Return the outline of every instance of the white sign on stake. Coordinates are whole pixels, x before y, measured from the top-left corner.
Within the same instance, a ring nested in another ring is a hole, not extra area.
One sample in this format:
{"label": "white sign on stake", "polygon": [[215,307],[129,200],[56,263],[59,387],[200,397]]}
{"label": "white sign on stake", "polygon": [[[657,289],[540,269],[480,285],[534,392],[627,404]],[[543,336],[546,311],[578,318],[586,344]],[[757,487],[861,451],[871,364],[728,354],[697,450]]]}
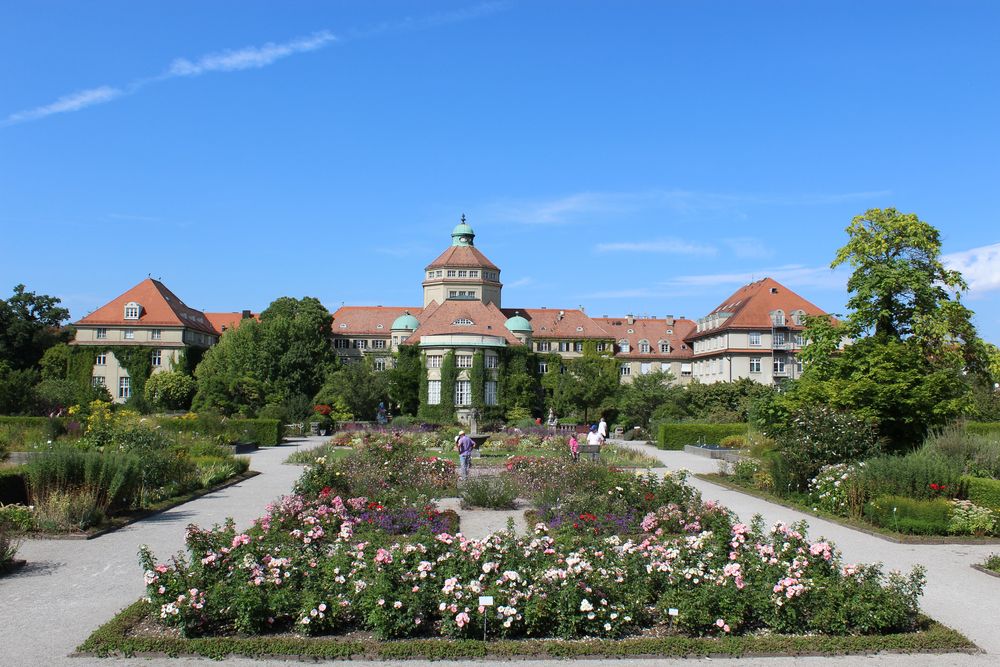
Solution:
{"label": "white sign on stake", "polygon": [[479,606],[494,606],[494,600],[493,596],[479,596]]}
{"label": "white sign on stake", "polygon": [[676,608],[669,608],[668,611],[668,615],[673,617],[674,616],[678,616],[680,611]]}

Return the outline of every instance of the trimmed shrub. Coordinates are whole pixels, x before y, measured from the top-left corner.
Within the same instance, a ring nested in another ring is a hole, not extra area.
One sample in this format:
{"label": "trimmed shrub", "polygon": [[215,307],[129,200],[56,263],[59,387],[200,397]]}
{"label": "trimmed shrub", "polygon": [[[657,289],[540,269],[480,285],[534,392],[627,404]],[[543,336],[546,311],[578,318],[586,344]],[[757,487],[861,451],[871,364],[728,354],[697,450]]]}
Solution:
{"label": "trimmed shrub", "polygon": [[867,460],[858,473],[868,498],[872,498],[883,495],[897,495],[917,499],[929,499],[942,496],[951,497],[959,496],[962,492],[961,473],[961,463],[943,456],[923,453],[918,451],[902,456],[884,455]]}
{"label": "trimmed shrub", "polygon": [[890,495],[880,497],[864,506],[864,515],[877,526],[903,533],[923,535],[948,535],[951,511],[951,503],[945,499],[919,500],[907,497]]}
{"label": "trimmed shrub", "polygon": [[962,477],[966,498],[976,505],[1000,512],[1000,480],[989,479],[974,477]]}
{"label": "trimmed shrub", "polygon": [[466,480],[461,487],[462,505],[468,507],[477,507],[493,509],[514,509],[517,495],[517,488],[506,476],[482,476]]}
{"label": "trimmed shrub", "polygon": [[251,443],[260,446],[275,446],[281,444],[282,434],[282,426],[280,421],[276,419],[231,419],[226,422],[228,434],[236,436],[236,441]]}
{"label": "trimmed shrub", "polygon": [[994,438],[1000,438],[1000,422],[966,422],[965,427],[965,432],[972,434],[987,436]]}
{"label": "trimmed shrub", "polygon": [[0,504],[26,504],[28,499],[24,466],[10,468],[0,469]]}
{"label": "trimmed shrub", "polygon": [[745,436],[749,426],[744,423],[663,423],[659,425],[657,448],[668,450],[683,450],[684,446],[702,442],[710,444],[717,444],[724,438],[731,436]]}

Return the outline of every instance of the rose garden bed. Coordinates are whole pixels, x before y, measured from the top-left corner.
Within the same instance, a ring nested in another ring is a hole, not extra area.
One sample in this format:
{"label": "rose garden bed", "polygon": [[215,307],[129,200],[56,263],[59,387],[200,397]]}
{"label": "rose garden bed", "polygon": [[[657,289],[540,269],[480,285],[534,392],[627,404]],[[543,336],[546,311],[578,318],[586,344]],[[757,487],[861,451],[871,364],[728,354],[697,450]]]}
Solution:
{"label": "rose garden bed", "polygon": [[418,456],[424,449],[409,436],[385,435],[372,438],[346,459],[316,461],[304,471],[292,494],[276,502],[248,529],[238,532],[232,522],[205,530],[189,526],[186,552],[161,563],[145,549],[141,552],[149,601],[132,606],[82,644],[81,650],[101,654],[291,655],[325,657],[413,657],[821,654],[852,652],[976,650],[967,639],[920,616],[918,602],[924,586],[923,571],[884,573],[880,566],[844,563],[833,544],[808,539],[804,525],[741,523],[726,507],[704,502],[682,475],[642,476],[601,465],[534,457],[517,457],[502,474],[533,504],[539,521],[528,535],[503,530],[478,541],[464,538],[432,502],[454,488],[453,464]]}

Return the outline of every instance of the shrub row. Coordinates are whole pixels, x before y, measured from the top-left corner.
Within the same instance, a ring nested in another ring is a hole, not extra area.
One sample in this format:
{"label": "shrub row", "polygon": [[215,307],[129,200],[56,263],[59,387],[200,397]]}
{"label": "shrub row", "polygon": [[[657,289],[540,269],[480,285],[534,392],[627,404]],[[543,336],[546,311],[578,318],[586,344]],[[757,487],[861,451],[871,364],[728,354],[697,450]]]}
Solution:
{"label": "shrub row", "polygon": [[282,436],[282,429],[281,422],[276,419],[229,419],[223,420],[200,417],[196,419],[172,418],[163,418],[156,421],[160,427],[167,431],[178,433],[199,433],[207,436],[220,437],[230,442],[240,442],[254,444],[261,446],[272,446],[280,444]]}
{"label": "shrub row", "polygon": [[972,477],[964,477],[963,481],[965,488],[966,498],[976,505],[1000,512],[1000,480]]}
{"label": "shrub row", "polygon": [[967,422],[965,425],[965,432],[978,435],[990,436],[1000,438],[1000,422]]}
{"label": "shrub row", "polygon": [[362,657],[380,659],[452,659],[533,657],[572,658],[606,656],[655,656],[666,657],[780,655],[835,655],[883,652],[972,652],[977,650],[974,644],[958,632],[928,620],[919,632],[881,635],[827,636],[793,636],[770,635],[712,638],[665,637],[616,640],[501,640],[486,642],[474,640],[414,640],[388,641],[283,637],[232,638],[228,637],[190,639],[171,637],[144,637],[133,630],[146,620],[155,618],[153,605],[140,601],[126,608],[110,621],[96,630],[77,650],[101,656],[152,653],[175,656],[194,655],[216,659],[237,656],[256,658],[297,656],[318,659],[348,659]]}
{"label": "shrub row", "polygon": [[657,437],[657,448],[671,450],[682,450],[684,446],[704,442],[710,444],[717,444],[724,438],[731,436],[745,436],[749,426],[744,423],[664,423],[659,425]]}
{"label": "shrub row", "polygon": [[864,515],[877,526],[903,533],[922,535],[947,535],[951,513],[951,503],[945,499],[920,500],[902,496],[887,495],[878,498],[865,506]]}

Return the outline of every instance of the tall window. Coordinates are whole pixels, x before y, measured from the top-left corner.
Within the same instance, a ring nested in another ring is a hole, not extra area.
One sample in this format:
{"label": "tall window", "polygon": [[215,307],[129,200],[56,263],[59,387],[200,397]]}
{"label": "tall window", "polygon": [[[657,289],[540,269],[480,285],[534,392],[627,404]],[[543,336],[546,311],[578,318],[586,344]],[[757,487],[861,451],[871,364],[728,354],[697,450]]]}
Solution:
{"label": "tall window", "polygon": [[118,398],[128,399],[131,394],[130,378],[128,377],[120,377],[119,381]]}
{"label": "tall window", "polygon": [[162,330],[158,329],[153,329],[150,333],[151,340],[162,340]]}
{"label": "tall window", "polygon": [[106,328],[96,328],[95,339],[107,339],[108,334]]}
{"label": "tall window", "polygon": [[631,367],[629,363],[625,363],[620,365],[620,376],[631,376]]}
{"label": "tall window", "polygon": [[606,351],[606,342],[601,341],[597,343],[596,347],[596,351],[598,352],[602,352]]}
{"label": "tall window", "polygon": [[546,352],[550,351],[551,345],[549,341],[537,341],[536,344],[536,351]]}
{"label": "tall window", "polygon": [[640,374],[644,375],[650,373],[652,369],[652,364],[648,362],[644,362],[640,364]]}
{"label": "tall window", "polygon": [[571,345],[569,341],[560,341],[558,344],[558,352],[566,352],[570,351],[570,345]]}
{"label": "tall window", "polygon": [[158,367],[162,365],[162,357],[161,350],[154,350],[151,354],[151,366]]}
{"label": "tall window", "polygon": [[374,360],[374,364],[373,366],[375,371],[385,371],[387,367],[387,359],[383,357],[379,357]]}
{"label": "tall window", "polygon": [[785,326],[785,313],[781,310],[776,310],[771,314],[773,326]]}
{"label": "tall window", "polygon": [[575,342],[574,343],[574,349],[573,347],[574,352],[582,353],[584,350],[584,343],[581,341],[577,341]]}
{"label": "tall window", "polygon": [[660,353],[667,354],[670,352],[670,347],[668,341],[659,341],[659,349]]}
{"label": "tall window", "polygon": [[487,354],[485,357],[485,367],[488,369],[495,369],[499,367],[499,358],[495,355]]}
{"label": "tall window", "polygon": [[441,380],[428,380],[428,405],[439,405],[441,402]]}
{"label": "tall window", "polygon": [[773,362],[773,370],[775,374],[785,374],[785,358],[782,356],[775,356]]}
{"label": "tall window", "polygon": [[750,373],[761,373],[761,357],[750,357]]}
{"label": "tall window", "polygon": [[473,364],[473,355],[456,355],[456,367],[464,369],[472,368]]}
{"label": "tall window", "polygon": [[749,335],[749,346],[761,346],[761,332],[749,332],[748,337]]}
{"label": "tall window", "polygon": [[134,338],[135,334],[133,329],[125,329],[124,332],[124,339],[129,340],[135,339]]}
{"label": "tall window", "polygon": [[793,341],[796,346],[801,347],[804,342],[803,335],[800,333],[795,333],[793,337]]}
{"label": "tall window", "polygon": [[471,404],[471,381],[467,380],[459,380],[455,382],[455,406],[465,406]]}
{"label": "tall window", "polygon": [[440,368],[442,363],[442,356],[437,355],[427,356],[427,364],[428,368]]}
{"label": "tall window", "polygon": [[484,401],[486,405],[494,406],[497,405],[497,381],[487,380],[485,384]]}
{"label": "tall window", "polygon": [[540,361],[538,364],[538,369],[540,374],[542,374],[547,373],[548,369],[548,363],[545,361]]}
{"label": "tall window", "polygon": [[650,345],[648,340],[643,339],[639,343],[639,351],[642,353],[649,353],[651,349]]}
{"label": "tall window", "polygon": [[773,335],[773,343],[775,346],[784,345],[786,342],[786,337],[784,332],[775,332]]}
{"label": "tall window", "polygon": [[103,353],[96,355],[95,364],[102,366],[106,365],[107,359],[107,355]]}

